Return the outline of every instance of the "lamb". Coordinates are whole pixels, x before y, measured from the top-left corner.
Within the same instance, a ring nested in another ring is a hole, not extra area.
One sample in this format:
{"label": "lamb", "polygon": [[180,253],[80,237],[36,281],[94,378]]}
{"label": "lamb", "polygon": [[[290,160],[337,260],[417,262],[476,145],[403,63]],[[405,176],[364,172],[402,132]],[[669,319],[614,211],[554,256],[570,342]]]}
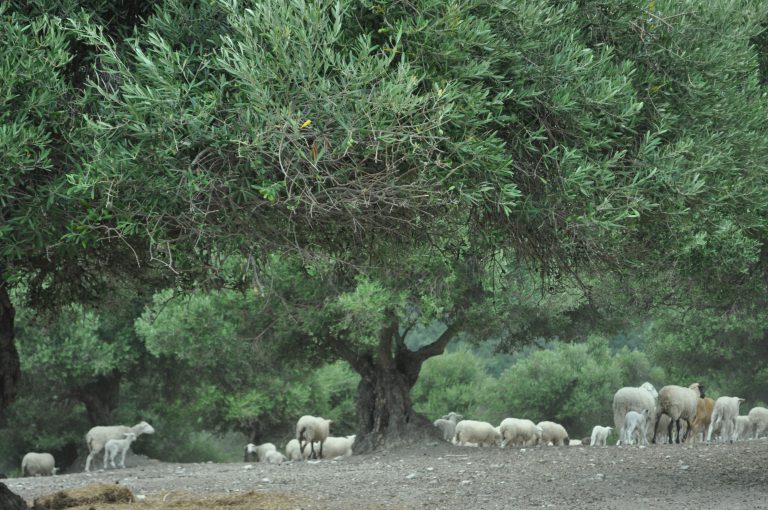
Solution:
{"label": "lamb", "polygon": [[129,432],[124,434],[125,438],[123,439],[110,439],[105,445],[104,469],[107,469],[107,460],[109,459],[112,467],[115,468],[115,457],[119,454],[121,454],[120,467],[125,469],[125,456],[132,442],[136,440],[136,433]]}
{"label": "lamb", "polygon": [[758,406],[751,409],[748,414],[751,426],[752,434],[754,439],[758,439],[760,436],[765,435],[768,430],[768,408]]}
{"label": "lamb", "polygon": [[677,436],[676,441],[679,445],[681,441],[680,434],[681,420],[685,421],[687,429],[682,439],[683,443],[692,430],[692,422],[695,417],[699,398],[705,398],[704,390],[704,386],[697,382],[692,384],[687,388],[674,385],[669,385],[662,388],[659,392],[659,408],[654,425],[654,436],[652,441],[656,443],[656,425],[662,415],[669,415],[671,419],[668,429],[668,434],[669,442],[672,443],[672,428],[676,423],[677,429]]}
{"label": "lamb", "polygon": [[606,446],[606,442],[608,437],[613,429],[612,427],[608,426],[601,426],[597,425],[593,427],[591,436],[589,444],[591,446]]}
{"label": "lamb", "polygon": [[727,440],[733,443],[736,430],[736,419],[739,414],[739,406],[746,399],[735,397],[730,397],[724,396],[718,398],[715,403],[712,418],[707,436],[707,442],[710,442],[713,430],[718,424],[722,424],[721,436],[720,437],[723,442]]}
{"label": "lamb", "polygon": [[324,448],[325,456],[329,458],[343,457],[352,455],[352,448],[356,436],[354,435],[343,437],[328,437],[325,442]]}
{"label": "lamb", "polygon": [[715,403],[714,399],[708,397],[698,399],[696,415],[692,424],[694,434],[691,436],[695,439],[700,431],[702,442],[705,438],[706,432],[710,425]]}
{"label": "lamb", "polygon": [[[85,471],[89,473],[91,462],[95,455],[102,450],[110,439],[122,439],[125,433],[134,433],[137,437],[143,434],[152,434],[156,431],[147,422],[143,421],[131,427],[121,425],[115,426],[99,426],[91,428],[85,436],[89,451],[86,461]],[[105,451],[105,466],[107,460]]]}
{"label": "lamb", "polygon": [[300,448],[298,439],[291,439],[286,445],[285,449],[288,460],[293,461],[305,460],[308,458],[310,451],[308,450],[303,454]]}
{"label": "lamb", "polygon": [[281,453],[275,450],[271,450],[265,454],[264,459],[267,463],[271,464],[275,464],[282,463],[286,461],[286,457]]}
{"label": "lamb", "polygon": [[433,425],[442,431],[442,436],[444,440],[450,442],[455,435],[456,424],[463,419],[463,416],[451,411],[450,413],[434,421]]}
{"label": "lamb", "polygon": [[[638,387],[623,387],[616,392],[613,399],[614,426],[616,431],[621,431],[624,427],[624,419],[627,412],[631,410],[641,413],[644,409],[648,409],[650,417],[656,415],[658,393],[650,382],[645,382]],[[621,444],[622,436],[620,435],[617,445]]]}
{"label": "lamb", "polygon": [[21,468],[22,476],[47,476],[54,475],[58,469],[55,466],[55,458],[49,453],[43,453],[29,452],[22,458]]}
{"label": "lamb", "polygon": [[752,428],[749,416],[745,416],[737,416],[736,421],[736,431],[734,436],[734,440],[738,440],[740,439],[745,440],[750,438],[751,434]]}
{"label": "lamb", "polygon": [[538,443],[541,437],[543,430],[529,419],[505,418],[499,426],[499,431],[501,439],[501,447],[504,448],[509,444],[516,446],[532,446]]}
{"label": "lamb", "polygon": [[278,450],[273,443],[264,443],[257,446],[252,443],[248,443],[245,448],[246,457],[255,453],[257,462],[261,462],[265,460],[267,455],[271,452]]}
{"label": "lamb", "polygon": [[[308,443],[311,451],[310,458],[323,458],[323,445],[329,435],[329,430],[330,426],[333,422],[324,418],[305,415],[298,420],[296,427],[296,433],[302,455]],[[314,448],[314,442],[319,442],[319,457]]]}
{"label": "lamb", "polygon": [[498,445],[501,440],[501,436],[498,430],[492,425],[486,422],[471,420],[461,420],[456,427],[455,439],[456,444],[463,446],[467,443],[476,443],[480,446],[491,445]]}
{"label": "lamb", "polygon": [[546,445],[550,443],[556,446],[569,445],[569,438],[566,430],[562,425],[549,421],[542,421],[536,425],[542,429],[542,431],[539,443]]}
{"label": "lamb", "polygon": [[647,428],[649,413],[647,409],[644,409],[642,413],[635,411],[628,411],[625,416],[623,429],[621,431],[621,445],[629,445],[633,444],[634,437],[638,437],[638,444],[647,445]]}

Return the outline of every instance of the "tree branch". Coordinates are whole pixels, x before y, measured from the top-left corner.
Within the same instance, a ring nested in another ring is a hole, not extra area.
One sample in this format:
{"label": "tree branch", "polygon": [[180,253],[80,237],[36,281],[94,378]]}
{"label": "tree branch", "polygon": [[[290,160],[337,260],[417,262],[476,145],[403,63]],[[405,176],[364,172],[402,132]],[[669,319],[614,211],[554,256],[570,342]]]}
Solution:
{"label": "tree branch", "polygon": [[447,345],[461,329],[457,320],[448,326],[444,332],[433,342],[413,352],[412,355],[414,359],[421,363],[422,362],[429,358],[443,353]]}

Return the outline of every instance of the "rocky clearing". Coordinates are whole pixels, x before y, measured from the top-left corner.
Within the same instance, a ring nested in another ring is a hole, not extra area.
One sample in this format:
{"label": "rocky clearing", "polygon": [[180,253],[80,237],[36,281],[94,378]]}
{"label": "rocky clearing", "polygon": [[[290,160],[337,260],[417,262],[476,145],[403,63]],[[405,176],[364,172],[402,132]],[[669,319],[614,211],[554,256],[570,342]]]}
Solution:
{"label": "rocky clearing", "polygon": [[433,444],[342,459],[272,465],[255,463],[203,464],[176,464],[152,462],[126,469],[67,474],[51,477],[2,480],[10,489],[28,500],[60,490],[101,482],[122,484],[144,498],[131,505],[91,505],[81,508],[170,508],[287,509],[467,509],[518,509],[541,508],[586,509],[768,509],[768,441],[763,439],[723,445],[656,445],[645,448],[613,447],[458,448],[445,444]]}

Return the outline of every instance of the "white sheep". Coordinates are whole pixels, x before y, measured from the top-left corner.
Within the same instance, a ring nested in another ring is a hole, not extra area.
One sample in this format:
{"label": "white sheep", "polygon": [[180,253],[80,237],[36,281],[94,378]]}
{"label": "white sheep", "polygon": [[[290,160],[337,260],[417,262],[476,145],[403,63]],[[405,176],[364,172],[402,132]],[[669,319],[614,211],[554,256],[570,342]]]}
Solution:
{"label": "white sheep", "polygon": [[476,443],[480,446],[498,445],[501,440],[501,436],[498,430],[492,425],[486,422],[471,420],[461,420],[456,427],[456,432],[454,440],[456,444],[463,446],[469,443]]}
{"label": "white sheep", "polygon": [[273,450],[266,453],[264,457],[264,461],[270,464],[275,464],[282,463],[286,461],[286,457],[281,453],[275,450]]}
{"label": "white sheep", "polygon": [[[156,431],[147,422],[143,421],[131,427],[121,425],[115,426],[99,426],[91,428],[88,432],[85,437],[89,452],[86,460],[85,471],[89,472],[91,462],[95,455],[102,450],[110,439],[123,439],[125,433],[134,433],[137,437],[143,434],[152,434]],[[106,464],[106,451],[105,453],[105,466]]]}
{"label": "white sheep", "polygon": [[434,421],[433,425],[438,428],[441,432],[444,440],[450,442],[455,435],[456,424],[463,419],[463,416],[451,411],[450,413]]}
{"label": "white sheep", "polygon": [[285,449],[288,460],[293,461],[305,460],[309,457],[310,451],[309,449],[302,453],[299,443],[298,439],[291,439],[286,445]]}
{"label": "white sheep", "polygon": [[621,439],[621,443],[624,445],[630,445],[634,443],[634,439],[636,436],[638,440],[638,444],[647,445],[647,429],[649,414],[648,410],[644,408],[643,412],[632,411],[628,411],[625,416],[623,428],[620,433]]}
{"label": "white sheep", "polygon": [[753,439],[757,439],[768,432],[768,408],[758,406],[751,409],[748,414],[751,426],[752,434]]}
{"label": "white sheep", "polygon": [[744,400],[743,398],[722,396],[718,398],[715,403],[711,421],[707,437],[707,442],[710,442],[714,427],[715,429],[720,423],[722,428],[720,438],[723,442],[728,441],[733,442],[736,429],[736,419],[739,414],[739,406]]}
{"label": "white sheep", "polygon": [[613,427],[597,425],[593,427],[590,439],[589,446],[606,446],[606,442],[608,437],[613,429]]}
{"label": "white sheep", "polygon": [[538,443],[541,437],[543,430],[529,419],[505,418],[499,426],[499,430],[501,438],[501,447],[504,448],[508,445],[517,446],[532,446]]}
{"label": "white sheep", "polygon": [[252,443],[248,443],[245,448],[246,457],[255,453],[257,462],[261,462],[265,460],[269,452],[276,451],[277,449],[275,445],[271,443],[264,443],[257,446]]}
{"label": "white sheep", "polygon": [[[311,451],[310,458],[323,458],[323,445],[329,435],[330,426],[333,422],[324,418],[305,415],[298,420],[296,427],[296,435],[299,442],[300,451],[302,455],[308,443]],[[319,442],[319,457],[314,448],[314,442]]]}
{"label": "white sheep", "polygon": [[[641,412],[646,408],[649,412],[650,417],[656,415],[658,393],[650,382],[645,382],[638,387],[623,387],[616,392],[613,399],[613,410],[615,431],[619,431],[623,430],[623,422],[627,412],[631,410]],[[621,434],[616,445],[621,444]]]}
{"label": "white sheep", "polygon": [[544,445],[550,444],[557,446],[569,445],[570,441],[566,430],[563,426],[557,423],[549,421],[540,421],[537,425],[542,431],[539,442]]}
{"label": "white sheep", "polygon": [[351,456],[353,452],[352,449],[356,435],[351,435],[344,437],[328,437],[325,442],[324,447],[324,455],[328,458]]}
{"label": "white sheep", "polygon": [[[654,430],[653,442],[656,443],[656,425],[662,415],[669,415],[671,419],[668,429],[668,434],[669,442],[672,443],[672,429],[675,424],[677,428],[677,432],[676,443],[684,442],[692,431],[692,423],[695,418],[699,399],[705,397],[703,384],[697,383],[693,383],[687,388],[679,386],[673,385],[664,386],[659,392],[659,409],[653,426]],[[681,441],[680,435],[681,421],[685,421],[687,428]]]}
{"label": "white sheep", "polygon": [[734,440],[745,440],[751,438],[752,426],[750,421],[749,416],[740,415],[736,419],[736,432],[734,436]]}
{"label": "white sheep", "polygon": [[56,474],[55,459],[50,453],[43,453],[29,452],[22,458],[21,468],[22,476],[48,476]]}
{"label": "white sheep", "polygon": [[110,439],[105,445],[104,469],[107,469],[107,462],[109,458],[112,467],[115,468],[115,459],[119,453],[121,454],[120,467],[125,469],[125,457],[127,452],[130,447],[131,443],[135,441],[137,437],[135,433],[129,432],[124,434],[124,439]]}

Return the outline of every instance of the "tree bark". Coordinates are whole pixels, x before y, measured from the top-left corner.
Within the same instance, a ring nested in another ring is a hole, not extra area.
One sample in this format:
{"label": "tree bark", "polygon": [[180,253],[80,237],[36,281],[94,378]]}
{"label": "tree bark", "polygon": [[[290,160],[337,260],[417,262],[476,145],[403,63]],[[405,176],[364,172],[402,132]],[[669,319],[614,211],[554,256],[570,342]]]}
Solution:
{"label": "tree bark", "polygon": [[430,357],[440,354],[459,328],[451,326],[434,342],[416,351],[411,351],[406,347],[404,337],[398,333],[398,323],[394,322],[381,330],[377,353],[360,356],[342,348],[341,354],[361,376],[356,407],[358,422],[358,431],[354,447],[355,452],[359,453],[411,444],[441,440],[441,435],[428,418],[413,409],[410,393],[418,378],[423,362]]}
{"label": "tree bark", "polygon": [[4,510],[28,510],[28,507],[24,499],[20,496],[12,492],[4,484],[0,483],[0,508]]}
{"label": "tree bark", "polygon": [[79,400],[84,403],[89,421],[92,426],[107,425],[113,424],[113,410],[117,408],[119,404],[119,395],[121,375],[118,371],[113,371],[111,374],[100,376],[94,381],[85,385],[81,386],[73,391],[73,395]]}
{"label": "tree bark", "polygon": [[5,281],[0,273],[0,417],[4,410],[15,400],[21,375],[19,355],[15,345],[15,333],[14,329],[15,309],[10,299]]}

